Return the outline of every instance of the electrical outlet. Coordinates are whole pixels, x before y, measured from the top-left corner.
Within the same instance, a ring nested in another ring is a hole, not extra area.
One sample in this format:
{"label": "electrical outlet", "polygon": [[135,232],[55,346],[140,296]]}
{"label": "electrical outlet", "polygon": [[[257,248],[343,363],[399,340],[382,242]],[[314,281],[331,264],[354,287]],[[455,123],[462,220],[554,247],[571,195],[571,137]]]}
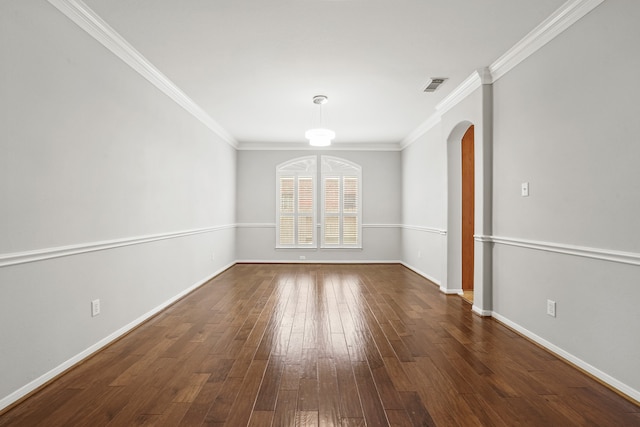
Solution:
{"label": "electrical outlet", "polygon": [[91,313],[92,317],[98,316],[100,313],[100,300],[98,299],[91,301]]}
{"label": "electrical outlet", "polygon": [[302,255],[298,257],[300,258],[298,259],[302,260],[306,260],[306,256]]}
{"label": "electrical outlet", "polygon": [[556,302],[551,300],[547,300],[547,313],[549,316],[556,317]]}

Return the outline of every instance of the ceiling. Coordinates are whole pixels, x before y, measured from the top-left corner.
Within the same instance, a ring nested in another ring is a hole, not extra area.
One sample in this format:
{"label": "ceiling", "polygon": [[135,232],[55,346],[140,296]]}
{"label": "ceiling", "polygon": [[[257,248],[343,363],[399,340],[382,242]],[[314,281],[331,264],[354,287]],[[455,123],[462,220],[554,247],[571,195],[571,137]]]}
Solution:
{"label": "ceiling", "polygon": [[[334,147],[374,146],[378,144],[398,144],[435,112],[435,105],[479,67],[487,67],[563,4],[563,0],[150,0],[85,0],[86,4],[201,107],[237,141],[239,147],[306,146],[304,131],[313,125],[313,95],[324,94],[330,99],[324,108],[328,127],[337,132]],[[430,77],[448,77],[447,81],[434,93],[422,93]]]}

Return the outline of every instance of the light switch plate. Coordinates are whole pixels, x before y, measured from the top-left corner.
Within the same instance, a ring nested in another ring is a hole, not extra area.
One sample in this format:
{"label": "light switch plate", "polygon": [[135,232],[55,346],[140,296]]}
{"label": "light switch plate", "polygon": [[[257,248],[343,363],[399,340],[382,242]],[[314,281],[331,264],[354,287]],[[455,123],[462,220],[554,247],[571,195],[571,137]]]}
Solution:
{"label": "light switch plate", "polygon": [[525,182],[521,184],[521,196],[524,197],[528,197],[529,195],[529,183],[527,182]]}

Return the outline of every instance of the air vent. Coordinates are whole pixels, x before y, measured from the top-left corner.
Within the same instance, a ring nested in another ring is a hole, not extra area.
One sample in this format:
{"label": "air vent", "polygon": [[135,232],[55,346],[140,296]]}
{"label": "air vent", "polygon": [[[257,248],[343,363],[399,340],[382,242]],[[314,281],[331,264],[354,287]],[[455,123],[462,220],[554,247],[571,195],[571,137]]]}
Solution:
{"label": "air vent", "polygon": [[437,88],[447,80],[447,78],[437,77],[439,78],[431,78],[427,83],[423,90],[425,92],[432,92],[436,91]]}

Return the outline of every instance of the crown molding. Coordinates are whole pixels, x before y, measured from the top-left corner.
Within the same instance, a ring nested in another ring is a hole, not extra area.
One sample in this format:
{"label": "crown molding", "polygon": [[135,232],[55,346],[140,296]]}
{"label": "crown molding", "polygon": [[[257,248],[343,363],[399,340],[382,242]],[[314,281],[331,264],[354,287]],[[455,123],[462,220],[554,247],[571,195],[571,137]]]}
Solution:
{"label": "crown molding", "polygon": [[438,114],[442,115],[444,114],[463,100],[476,90],[481,87],[482,84],[490,84],[492,81],[490,71],[486,68],[482,68],[475,71],[439,103],[435,106]]}
{"label": "crown molding", "polygon": [[397,143],[333,143],[327,147],[314,147],[309,145],[308,141],[297,143],[270,143],[248,142],[239,142],[236,148],[240,151],[313,151],[319,152],[324,151],[401,151],[402,147]]}
{"label": "crown molding", "polygon": [[490,65],[489,70],[492,76],[494,82],[546,44],[567,29],[584,16],[603,2],[605,0],[569,0],[504,54]]}
{"label": "crown molding", "polygon": [[476,70],[441,101],[436,107],[436,112],[420,125],[403,140],[400,145],[403,150],[428,131],[440,121],[442,115],[466,98],[483,84],[492,84],[523,61],[603,2],[605,0],[569,0],[495,61],[488,67]]}
{"label": "crown molding", "polygon": [[128,65],[197,119],[232,147],[237,148],[237,141],[224,129],[167,77],[162,73],[150,62],[82,1],[78,0],[47,0],[51,4]]}
{"label": "crown molding", "polygon": [[[440,122],[441,116],[467,97],[483,84],[492,84],[517,65],[602,3],[605,0],[569,0],[550,16],[487,68],[476,70],[436,106],[436,112],[420,125],[399,143],[333,145],[330,150],[375,151],[400,151],[410,145]],[[273,144],[239,143],[198,105],[84,3],[80,0],[47,0],[56,8],[155,86],[205,125],[222,139],[233,147],[240,150],[317,150],[317,148],[299,144]]]}
{"label": "crown molding", "polygon": [[406,137],[401,141],[400,145],[400,149],[403,150],[429,131],[436,126],[441,122],[441,115],[439,112],[435,112]]}

